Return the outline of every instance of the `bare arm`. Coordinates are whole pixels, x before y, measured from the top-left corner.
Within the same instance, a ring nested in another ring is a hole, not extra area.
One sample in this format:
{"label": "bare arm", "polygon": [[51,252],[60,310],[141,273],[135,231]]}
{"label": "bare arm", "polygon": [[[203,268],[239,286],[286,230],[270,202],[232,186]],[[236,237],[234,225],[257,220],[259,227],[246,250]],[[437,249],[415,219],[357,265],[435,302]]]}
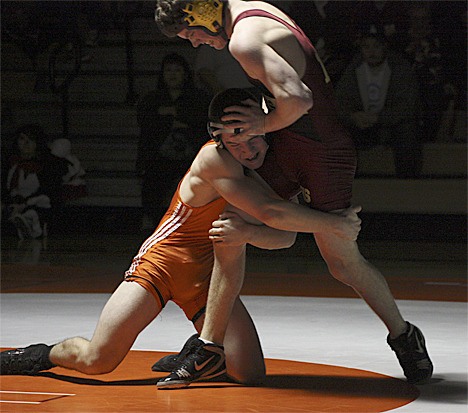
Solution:
{"label": "bare arm", "polygon": [[[308,87],[302,82],[300,76],[294,67],[269,44],[262,37],[258,38],[258,33],[254,36],[248,33],[239,32],[236,36],[231,39],[230,48],[231,54],[238,60],[242,67],[249,76],[262,82],[274,96],[276,109],[265,115],[257,111],[249,111],[242,116],[236,115],[227,115],[223,117],[223,121],[239,120],[238,124],[233,124],[233,127],[243,129],[241,136],[275,131],[287,127],[306,114],[313,104],[312,93]],[[301,51],[297,52],[302,54],[298,60],[305,59]],[[293,38],[294,43],[291,47],[298,47]],[[258,41],[251,41],[257,37]]]}
{"label": "bare arm", "polygon": [[269,250],[288,248],[294,244],[296,237],[296,233],[287,231],[278,230],[267,226],[260,223],[256,224],[244,220],[238,213],[232,211],[228,211],[220,215],[219,219],[213,222],[211,230],[209,232],[209,236],[212,241],[216,243],[221,243],[225,246],[234,246],[242,245],[247,243],[256,247]]}
{"label": "bare arm", "polygon": [[233,159],[227,151],[213,148],[207,148],[217,153],[212,155],[209,167],[204,168],[203,177],[228,203],[245,212],[270,227],[286,231],[297,232],[316,233],[320,232],[333,233],[340,237],[352,240],[356,240],[360,229],[360,220],[356,213],[359,212],[360,208],[348,209],[341,215],[313,210],[301,205],[296,204],[273,197],[269,191],[252,178],[244,175],[243,169],[239,163]]}

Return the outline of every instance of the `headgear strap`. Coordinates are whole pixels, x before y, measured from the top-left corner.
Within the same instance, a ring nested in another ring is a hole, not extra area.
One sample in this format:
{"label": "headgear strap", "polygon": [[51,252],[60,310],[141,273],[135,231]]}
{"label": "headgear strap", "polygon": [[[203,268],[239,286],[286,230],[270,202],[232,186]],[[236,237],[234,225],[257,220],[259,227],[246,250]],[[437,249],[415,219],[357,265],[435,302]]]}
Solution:
{"label": "headgear strap", "polygon": [[187,3],[183,10],[188,15],[183,19],[188,25],[190,27],[197,26],[202,27],[217,35],[222,27],[223,21],[223,3],[219,0],[194,0],[194,1]]}

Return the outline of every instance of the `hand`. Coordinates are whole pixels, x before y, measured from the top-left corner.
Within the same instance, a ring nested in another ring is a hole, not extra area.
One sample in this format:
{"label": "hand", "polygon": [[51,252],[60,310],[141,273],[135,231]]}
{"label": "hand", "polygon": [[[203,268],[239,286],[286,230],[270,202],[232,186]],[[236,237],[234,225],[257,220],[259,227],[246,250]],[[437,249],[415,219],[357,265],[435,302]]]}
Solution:
{"label": "hand", "polygon": [[212,227],[209,231],[209,239],[216,243],[223,243],[223,246],[237,246],[246,244],[248,242],[249,232],[251,225],[244,221],[239,215],[234,212],[225,212],[218,217],[220,218],[212,223]]}
{"label": "hand", "polygon": [[266,116],[259,104],[252,99],[249,99],[241,102],[247,106],[229,106],[224,109],[225,114],[221,119],[222,122],[235,121],[229,124],[229,128],[235,129],[239,128],[243,131],[239,134],[235,138],[247,140],[252,136],[259,135],[263,135],[266,133],[265,128],[265,118]]}
{"label": "hand", "polygon": [[359,233],[361,229],[361,220],[357,214],[362,210],[361,206],[352,206],[346,209],[331,211],[333,213],[339,215],[342,219],[338,226],[335,229],[334,233],[341,238],[348,239],[346,240],[356,241]]}

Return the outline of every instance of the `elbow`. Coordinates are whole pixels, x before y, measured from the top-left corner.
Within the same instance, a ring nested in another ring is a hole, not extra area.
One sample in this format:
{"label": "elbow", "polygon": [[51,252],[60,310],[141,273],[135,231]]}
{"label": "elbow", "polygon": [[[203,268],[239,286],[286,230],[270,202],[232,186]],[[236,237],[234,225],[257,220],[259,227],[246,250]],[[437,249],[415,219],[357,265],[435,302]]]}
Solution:
{"label": "elbow", "polygon": [[283,240],[284,242],[282,248],[287,249],[287,248],[291,248],[295,243],[297,237],[297,233],[295,232],[285,232],[285,235]]}
{"label": "elbow", "polygon": [[278,210],[273,207],[267,207],[265,208],[261,208],[256,218],[264,224],[270,227],[278,229],[283,229],[281,225],[283,214]]}
{"label": "elbow", "polygon": [[288,233],[290,238],[289,239],[289,243],[288,248],[292,247],[295,243],[297,238],[297,233],[295,232],[290,232]]}
{"label": "elbow", "polygon": [[266,202],[259,205],[255,215],[255,218],[265,225],[275,229],[294,233],[297,230],[296,225],[291,224],[290,214],[291,208],[288,206],[292,204],[281,199],[271,199]]}

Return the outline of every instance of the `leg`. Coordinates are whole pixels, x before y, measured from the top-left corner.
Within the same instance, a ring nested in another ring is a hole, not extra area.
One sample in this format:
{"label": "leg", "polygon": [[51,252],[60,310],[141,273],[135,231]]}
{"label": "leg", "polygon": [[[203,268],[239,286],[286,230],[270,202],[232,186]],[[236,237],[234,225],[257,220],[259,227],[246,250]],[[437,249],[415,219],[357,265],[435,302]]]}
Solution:
{"label": "leg", "polygon": [[104,308],[91,341],[78,337],[68,339],[54,346],[50,353],[50,360],[56,365],[89,374],[100,374],[107,373],[116,368],[127,354],[139,333],[154,319],[161,310],[160,305],[149,292],[135,282],[122,282],[110,298]]}
{"label": "leg", "polygon": [[245,246],[225,247],[218,244],[214,243],[215,260],[210,285],[205,319],[201,333],[201,338],[208,340],[221,345],[223,344],[231,313],[235,301],[239,294],[242,287],[245,273]]}
{"label": "leg", "polygon": [[[259,338],[251,316],[238,296],[234,303],[227,328],[224,341],[224,347],[226,358],[226,362],[227,374],[235,380],[241,383],[248,384],[259,383],[265,378],[265,366],[263,354]],[[200,317],[195,324],[195,328],[200,332],[202,329],[204,317]]]}
{"label": "leg", "polygon": [[336,279],[350,286],[358,293],[385,324],[389,331],[387,342],[396,354],[405,375],[410,383],[423,384],[429,380],[433,372],[433,366],[426,348],[423,334],[416,326],[404,321],[398,309],[394,299],[382,274],[373,266],[362,257],[355,242],[341,240],[331,234],[316,234],[316,240],[322,255],[327,263],[329,270]]}
{"label": "leg", "polygon": [[329,268],[330,273],[338,280],[352,287],[366,302],[387,327],[392,338],[396,337],[403,333],[406,329],[406,324],[399,311],[386,281],[380,271],[365,259],[360,253],[356,242],[352,241],[347,241],[330,234],[319,233],[314,235],[320,251]]}
{"label": "leg", "polygon": [[[245,267],[245,245],[233,247],[220,246],[214,243],[215,256],[207,303],[204,323],[199,339],[195,339],[194,347],[174,371],[168,376],[160,380],[157,384],[158,389],[173,389],[186,387],[193,382],[218,377],[226,372],[225,355],[223,345],[233,309],[243,283]],[[235,354],[237,346],[233,342],[231,349]],[[237,372],[240,380],[243,372]],[[247,374],[255,373],[255,365],[253,370]]]}
{"label": "leg", "polygon": [[263,381],[266,373],[265,368],[264,358],[259,338],[253,320],[238,296],[234,304],[225,337],[224,345],[226,357],[227,372],[229,376],[233,378],[237,381],[246,384],[254,384]]}

